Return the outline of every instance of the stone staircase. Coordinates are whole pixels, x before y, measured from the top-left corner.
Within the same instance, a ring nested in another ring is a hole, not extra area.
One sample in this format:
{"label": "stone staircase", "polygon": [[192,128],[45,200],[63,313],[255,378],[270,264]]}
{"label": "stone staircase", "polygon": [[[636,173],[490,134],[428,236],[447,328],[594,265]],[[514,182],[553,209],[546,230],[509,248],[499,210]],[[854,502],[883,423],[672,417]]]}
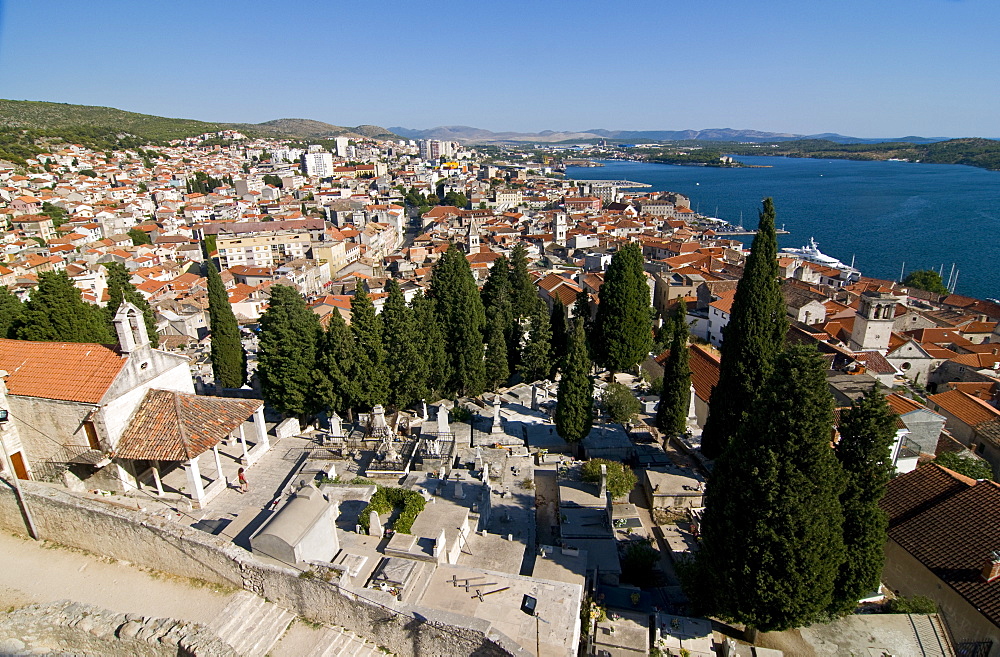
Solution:
{"label": "stone staircase", "polygon": [[315,645],[315,652],[309,653],[321,657],[385,657],[385,653],[381,651],[372,643],[342,628],[323,627]]}
{"label": "stone staircase", "polygon": [[209,623],[209,629],[238,653],[246,657],[264,657],[283,635],[295,616],[291,613],[257,595],[244,591],[234,594],[232,601]]}

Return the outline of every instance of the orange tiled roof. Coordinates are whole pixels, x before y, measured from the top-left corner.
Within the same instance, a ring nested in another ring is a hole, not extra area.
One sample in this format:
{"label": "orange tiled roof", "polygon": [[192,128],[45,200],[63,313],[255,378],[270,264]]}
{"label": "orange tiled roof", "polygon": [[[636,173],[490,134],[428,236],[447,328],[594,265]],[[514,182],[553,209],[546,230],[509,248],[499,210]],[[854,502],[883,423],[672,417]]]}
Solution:
{"label": "orange tiled roof", "polygon": [[196,395],[174,391],[150,389],[131,419],[116,448],[115,457],[137,460],[185,461],[208,451],[249,418],[264,402],[257,400],[240,400]]}
{"label": "orange tiled roof", "polygon": [[104,345],[84,343],[40,342],[0,339],[0,368],[8,371],[7,388],[12,395],[88,403],[99,403],[127,361],[116,349]]}
{"label": "orange tiled roof", "polygon": [[928,400],[943,409],[963,423],[971,427],[984,422],[994,421],[1000,419],[1000,411],[981,400],[971,396],[959,390],[952,389],[945,392],[929,396]]}

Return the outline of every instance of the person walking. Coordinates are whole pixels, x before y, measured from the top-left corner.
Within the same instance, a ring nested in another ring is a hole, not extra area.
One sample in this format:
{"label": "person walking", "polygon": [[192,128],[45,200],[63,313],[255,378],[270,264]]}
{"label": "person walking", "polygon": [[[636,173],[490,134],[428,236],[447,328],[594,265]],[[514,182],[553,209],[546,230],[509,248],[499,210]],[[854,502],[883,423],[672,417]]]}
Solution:
{"label": "person walking", "polygon": [[241,466],[238,471],[238,479],[239,489],[241,493],[245,493],[249,491],[249,487],[247,479],[245,475],[245,469]]}

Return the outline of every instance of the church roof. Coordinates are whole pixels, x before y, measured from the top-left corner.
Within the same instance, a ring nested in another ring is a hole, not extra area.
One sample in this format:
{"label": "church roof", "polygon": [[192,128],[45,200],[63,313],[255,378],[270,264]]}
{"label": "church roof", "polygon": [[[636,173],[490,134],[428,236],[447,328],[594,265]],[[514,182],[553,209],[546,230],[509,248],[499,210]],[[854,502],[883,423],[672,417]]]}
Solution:
{"label": "church roof", "polygon": [[115,347],[89,343],[43,342],[0,339],[0,369],[6,370],[9,375],[6,381],[9,394],[20,396],[95,404],[99,403],[126,363],[126,359]]}

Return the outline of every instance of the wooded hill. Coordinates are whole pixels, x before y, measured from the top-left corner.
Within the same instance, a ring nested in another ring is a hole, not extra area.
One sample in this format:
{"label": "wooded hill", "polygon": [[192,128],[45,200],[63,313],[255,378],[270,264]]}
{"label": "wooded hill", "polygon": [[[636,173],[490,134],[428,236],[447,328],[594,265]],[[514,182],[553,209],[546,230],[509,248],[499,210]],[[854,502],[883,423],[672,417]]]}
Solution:
{"label": "wooded hill", "polygon": [[395,136],[384,128],[368,125],[345,127],[304,119],[280,119],[258,124],[232,123],[216,123],[156,116],[124,111],[114,108],[34,101],[20,101],[0,99],[0,158],[20,163],[26,158],[45,151],[53,143],[74,143],[100,150],[132,148],[149,144],[162,145],[168,141],[223,130],[237,130],[251,137],[269,137],[293,139],[329,138],[337,136],[390,138]]}

